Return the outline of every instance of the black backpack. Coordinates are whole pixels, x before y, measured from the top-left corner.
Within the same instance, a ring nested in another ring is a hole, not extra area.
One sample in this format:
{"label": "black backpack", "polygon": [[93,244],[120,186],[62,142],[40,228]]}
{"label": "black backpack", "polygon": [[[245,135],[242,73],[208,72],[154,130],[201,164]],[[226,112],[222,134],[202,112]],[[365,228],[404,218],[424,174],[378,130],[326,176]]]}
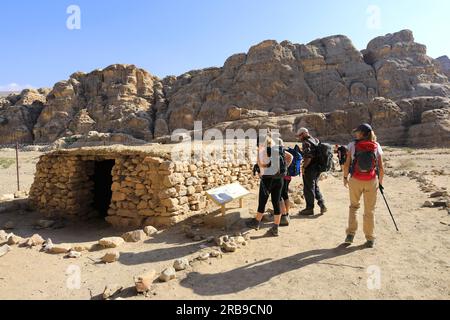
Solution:
{"label": "black backpack", "polygon": [[331,145],[326,143],[321,143],[323,142],[314,143],[311,138],[309,141],[314,147],[315,149],[315,156],[316,154],[315,162],[320,173],[327,172],[331,170],[333,165],[333,149]]}
{"label": "black backpack", "polygon": [[272,168],[271,163],[270,161],[269,166],[269,168],[266,168],[265,171],[264,177],[270,177],[275,178],[282,177],[286,176],[287,172],[287,170],[284,152],[286,151],[280,146],[277,150],[276,147],[272,148],[268,147],[267,150],[267,155],[271,160],[272,156],[272,153],[277,151],[278,155],[279,161],[279,165]]}

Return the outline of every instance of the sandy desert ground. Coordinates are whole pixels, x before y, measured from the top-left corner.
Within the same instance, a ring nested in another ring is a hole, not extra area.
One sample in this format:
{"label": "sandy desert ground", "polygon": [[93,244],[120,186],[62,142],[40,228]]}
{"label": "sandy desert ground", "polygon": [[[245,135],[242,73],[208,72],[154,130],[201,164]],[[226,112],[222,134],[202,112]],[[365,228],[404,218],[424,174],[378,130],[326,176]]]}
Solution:
{"label": "sandy desert ground", "polygon": [[[295,215],[303,207],[299,204],[291,212],[293,218],[290,226],[281,229],[280,238],[266,237],[270,222],[260,231],[250,231],[248,245],[233,253],[224,253],[222,258],[211,258],[206,261],[195,261],[189,269],[177,273],[177,279],[166,283],[155,282],[148,296],[135,294],[133,277],[153,268],[158,272],[171,265],[176,258],[195,257],[215,246],[206,240],[194,241],[186,237],[182,224],[163,231],[140,243],[126,243],[118,249],[121,255],[119,261],[111,264],[97,263],[104,251],[83,252],[82,257],[77,259],[67,259],[62,255],[52,255],[39,252],[39,248],[29,249],[12,246],[12,250],[0,259],[0,299],[100,299],[106,285],[118,284],[125,289],[113,298],[136,299],[450,299],[450,216],[446,208],[423,208],[424,201],[430,200],[430,193],[422,191],[418,181],[401,173],[415,171],[436,189],[450,187],[450,149],[420,150],[386,148],[387,165],[391,175],[386,178],[385,185],[387,197],[400,229],[397,234],[381,196],[378,202],[376,232],[378,237],[375,249],[365,249],[362,231],[358,233],[355,244],[347,248],[340,246],[344,239],[348,208],[348,197],[338,172],[320,183],[330,211],[325,215],[305,219]],[[0,213],[0,230],[7,221],[15,222],[14,233],[23,237],[38,233],[45,238],[50,237],[54,243],[71,243],[94,242],[105,236],[121,235],[121,231],[113,229],[100,220],[66,222],[62,228],[35,230],[32,225],[41,217],[37,212],[17,211]],[[20,153],[22,188],[28,189],[32,182],[34,169],[39,152]],[[15,165],[6,169],[0,168],[0,194],[13,193],[16,187]],[[201,225],[194,228],[195,232],[206,237],[223,235],[225,231],[209,229]],[[70,270],[80,269],[81,288],[71,288]],[[246,202],[252,214],[256,208],[256,189]],[[14,151],[0,151],[0,159],[14,158]],[[300,179],[293,180],[292,190],[296,193],[300,186]],[[238,224],[233,232],[249,230]]]}

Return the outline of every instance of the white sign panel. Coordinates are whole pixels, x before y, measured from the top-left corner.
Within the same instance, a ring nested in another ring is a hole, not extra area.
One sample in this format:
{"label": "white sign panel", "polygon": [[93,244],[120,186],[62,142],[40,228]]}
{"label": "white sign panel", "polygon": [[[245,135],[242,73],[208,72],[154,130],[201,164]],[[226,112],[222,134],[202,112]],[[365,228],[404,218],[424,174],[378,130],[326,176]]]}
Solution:
{"label": "white sign panel", "polygon": [[238,183],[231,184],[221,187],[207,191],[207,193],[211,199],[215,201],[217,204],[222,205],[241,198],[251,193]]}

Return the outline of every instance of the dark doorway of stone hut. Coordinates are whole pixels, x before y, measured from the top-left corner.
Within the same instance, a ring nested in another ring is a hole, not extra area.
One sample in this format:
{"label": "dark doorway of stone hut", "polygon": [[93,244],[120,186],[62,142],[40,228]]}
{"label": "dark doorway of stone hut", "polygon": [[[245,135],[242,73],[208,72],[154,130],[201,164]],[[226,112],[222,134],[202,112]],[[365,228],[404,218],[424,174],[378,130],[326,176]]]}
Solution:
{"label": "dark doorway of stone hut", "polygon": [[115,161],[113,160],[108,160],[104,161],[95,161],[94,173],[91,178],[94,183],[94,192],[93,207],[99,214],[99,218],[106,218],[108,210],[110,206],[112,195],[111,186],[112,188],[112,171]]}

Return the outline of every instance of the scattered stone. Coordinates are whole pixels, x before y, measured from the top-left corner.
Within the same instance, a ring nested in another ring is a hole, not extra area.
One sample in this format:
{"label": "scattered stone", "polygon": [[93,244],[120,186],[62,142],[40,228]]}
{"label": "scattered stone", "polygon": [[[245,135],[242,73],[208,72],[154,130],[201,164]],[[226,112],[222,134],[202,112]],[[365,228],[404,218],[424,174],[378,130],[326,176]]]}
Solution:
{"label": "scattered stone", "polygon": [[6,230],[10,230],[15,228],[15,223],[13,221],[9,221],[4,224],[4,229]]}
{"label": "scattered stone", "polygon": [[3,230],[0,230],[0,242],[8,240],[7,239],[9,234]]}
{"label": "scattered stone", "polygon": [[119,237],[106,237],[108,238],[104,238],[100,239],[98,243],[103,247],[108,248],[115,248],[120,246],[124,244],[125,242],[125,240],[123,238]]}
{"label": "scattered stone", "polygon": [[138,293],[144,293],[150,291],[152,285],[156,277],[156,272],[155,270],[151,270],[140,276],[135,276],[134,279],[136,289]]}
{"label": "scattered stone", "polygon": [[237,249],[237,244],[233,242],[229,241],[230,242],[224,242],[222,246],[220,247],[226,252],[235,252]]}
{"label": "scattered stone", "polygon": [[43,220],[38,220],[36,223],[37,226],[45,229],[52,227],[55,223],[56,222],[52,220],[48,220],[42,219]]}
{"label": "scattered stone", "polygon": [[131,231],[126,233],[122,235],[123,240],[124,240],[127,242],[137,242],[145,240],[147,237],[146,233],[142,230],[134,230],[136,231]]}
{"label": "scattered stone", "polygon": [[223,237],[216,237],[214,240],[216,245],[218,246],[222,246],[224,242],[223,239]]}
{"label": "scattered stone", "polygon": [[150,236],[157,233],[158,231],[155,227],[151,226],[146,226],[144,229],[145,234],[148,236]]}
{"label": "scattered stone", "polygon": [[181,271],[187,269],[189,267],[189,263],[188,259],[185,258],[181,258],[174,261],[173,268],[177,271]]}
{"label": "scattered stone", "polygon": [[67,253],[72,250],[72,245],[70,244],[63,243],[61,244],[53,244],[48,248],[47,252],[51,254],[62,254]]}
{"label": "scattered stone", "polygon": [[203,238],[203,237],[199,235],[195,235],[193,239],[194,241],[198,241],[197,242],[202,240]]}
{"label": "scattered stone", "polygon": [[10,245],[16,245],[22,242],[23,242],[24,239],[21,237],[17,236],[12,233],[11,233],[8,238],[7,240],[7,244]]}
{"label": "scattered stone", "polygon": [[447,201],[436,201],[434,202],[433,203],[434,207],[439,207],[446,208],[447,206]]}
{"label": "scattered stone", "polygon": [[163,282],[167,282],[176,278],[176,270],[172,267],[168,267],[163,271],[159,277],[159,280]]}
{"label": "scattered stone", "polygon": [[51,239],[49,238],[43,245],[42,250],[45,252],[49,252],[53,247],[53,243]]}
{"label": "scattered stone", "polygon": [[210,254],[209,252],[206,252],[202,253],[196,258],[201,261],[205,261],[209,259],[210,258]]}
{"label": "scattered stone", "polygon": [[81,253],[73,250],[72,249],[66,257],[69,258],[79,258],[81,257]]}
{"label": "scattered stone", "polygon": [[423,207],[428,208],[432,208],[434,207],[434,203],[432,201],[428,201],[428,200],[424,202]]}
{"label": "scattered stone", "polygon": [[93,251],[96,246],[98,246],[98,243],[94,242],[89,242],[91,243],[82,243],[74,244],[74,247],[73,245],[72,250],[78,252]]}
{"label": "scattered stone", "polygon": [[0,257],[4,256],[5,255],[10,251],[11,251],[11,247],[7,245],[4,245],[0,247]]}
{"label": "scattered stone", "polygon": [[430,198],[434,198],[445,197],[449,194],[445,191],[435,191],[437,192],[433,192],[430,196]]}
{"label": "scattered stone", "polygon": [[120,257],[120,253],[116,251],[109,251],[111,252],[107,252],[101,259],[102,262],[107,263],[112,263],[118,261]]}
{"label": "scattered stone", "polygon": [[104,290],[102,296],[105,300],[109,298],[114,296],[114,295],[118,294],[123,290],[123,286],[121,286],[117,284],[112,284],[114,285],[107,285]]}
{"label": "scattered stone", "polygon": [[9,201],[11,201],[15,199],[14,194],[4,194],[6,195],[1,195],[0,198],[0,202]]}
{"label": "scattered stone", "polygon": [[14,193],[14,198],[17,199],[23,199],[28,197],[28,192],[26,191],[18,191]]}
{"label": "scattered stone", "polygon": [[210,257],[215,258],[217,258],[222,257],[222,253],[218,250],[214,250],[209,253]]}
{"label": "scattered stone", "polygon": [[39,234],[35,234],[29,238],[25,243],[25,246],[30,247],[41,246],[45,241]]}
{"label": "scattered stone", "polygon": [[234,237],[234,241],[238,244],[242,244],[246,242],[246,240],[243,236],[239,236],[235,238]]}

